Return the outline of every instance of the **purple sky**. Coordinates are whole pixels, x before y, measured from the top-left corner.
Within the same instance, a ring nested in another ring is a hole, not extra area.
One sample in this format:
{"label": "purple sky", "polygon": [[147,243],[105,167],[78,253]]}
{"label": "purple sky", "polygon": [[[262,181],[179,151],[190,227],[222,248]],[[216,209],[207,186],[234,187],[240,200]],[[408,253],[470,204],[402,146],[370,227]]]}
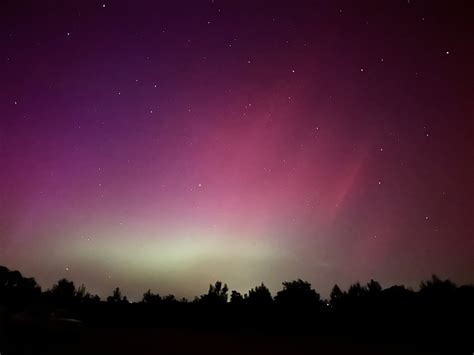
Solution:
{"label": "purple sky", "polygon": [[12,1],[0,4],[0,81],[0,263],[34,277],[45,289],[64,276],[105,297],[117,285],[133,300],[147,290],[190,297],[205,292],[209,283],[219,279],[228,283],[230,288],[245,291],[263,281],[275,292],[285,280],[301,277],[311,282],[326,297],[334,282],[346,288],[350,283],[375,278],[385,286],[400,282],[415,287],[434,272],[462,283],[474,282],[474,186],[474,97],[473,4],[457,1],[115,1]]}

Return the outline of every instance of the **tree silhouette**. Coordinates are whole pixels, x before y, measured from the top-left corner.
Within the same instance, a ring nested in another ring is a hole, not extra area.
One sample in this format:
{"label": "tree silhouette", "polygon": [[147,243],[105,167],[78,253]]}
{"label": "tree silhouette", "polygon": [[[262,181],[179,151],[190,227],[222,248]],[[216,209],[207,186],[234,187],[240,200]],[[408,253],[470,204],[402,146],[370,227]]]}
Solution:
{"label": "tree silhouette", "polygon": [[162,302],[165,304],[169,305],[177,303],[178,301],[174,295],[172,294],[168,294],[162,298]]}
{"label": "tree silhouette", "polygon": [[310,283],[299,279],[295,281],[283,282],[283,290],[279,291],[275,297],[275,301],[279,304],[285,306],[306,307],[313,306],[317,306],[321,303],[320,295],[312,288]]}
{"label": "tree silhouette", "polygon": [[75,286],[73,282],[63,278],[56,283],[51,290],[51,295],[53,299],[56,303],[62,307],[66,307],[72,305],[75,299],[76,295],[76,290]]}
{"label": "tree silhouette", "polygon": [[226,284],[222,285],[222,281],[216,281],[215,285],[210,284],[209,288],[208,293],[202,296],[201,297],[201,302],[207,304],[214,304],[214,305],[227,303],[228,295],[228,288]]}
{"label": "tree silhouette", "polygon": [[352,300],[356,300],[362,298],[366,293],[366,288],[362,286],[361,285],[359,282],[355,282],[357,283],[351,285],[348,290],[347,292],[347,296]]}
{"label": "tree silhouette", "polygon": [[382,290],[380,283],[371,279],[369,283],[368,283],[366,287],[367,293],[371,296],[375,296],[379,294]]}
{"label": "tree silhouette", "polygon": [[244,297],[237,291],[234,290],[231,292],[230,303],[236,305],[240,305],[244,304]]}
{"label": "tree silhouette", "polygon": [[121,303],[128,302],[125,296],[123,298],[120,290],[118,286],[113,292],[113,295],[107,297],[107,301],[108,303],[117,304]]}
{"label": "tree silhouette", "polygon": [[454,304],[457,297],[457,286],[449,280],[441,280],[437,275],[432,275],[431,280],[421,282],[419,294],[423,305],[422,305],[426,312],[433,314],[438,314],[450,312],[449,310],[442,306],[447,303]]}
{"label": "tree silhouette", "polygon": [[162,300],[161,296],[157,293],[158,294],[153,294],[150,289],[145,293],[144,294],[142,300],[143,303],[150,304],[159,304]]}
{"label": "tree silhouette", "polygon": [[40,297],[41,289],[34,278],[26,278],[18,271],[10,271],[7,267],[0,266],[0,302],[9,304],[15,307],[19,307],[23,304],[32,302]]}
{"label": "tree silhouette", "polygon": [[341,291],[341,290],[337,284],[335,284],[330,294],[330,305],[334,308],[338,309],[337,308],[341,307],[344,301],[345,296],[346,296],[345,292]]}
{"label": "tree silhouette", "polygon": [[78,300],[81,301],[85,299],[90,297],[90,294],[88,293],[84,284],[81,285],[81,286],[77,288],[75,295]]}
{"label": "tree silhouette", "polygon": [[456,284],[455,284],[449,280],[442,280],[436,275],[432,275],[432,276],[431,280],[423,281],[421,282],[420,286],[420,290],[421,292],[432,293],[449,293],[453,291],[457,288]]}
{"label": "tree silhouette", "polygon": [[252,306],[266,306],[272,304],[273,300],[272,296],[268,288],[262,283],[260,284],[262,285],[255,287],[256,288],[250,290],[247,297],[246,298],[246,303],[247,303]]}

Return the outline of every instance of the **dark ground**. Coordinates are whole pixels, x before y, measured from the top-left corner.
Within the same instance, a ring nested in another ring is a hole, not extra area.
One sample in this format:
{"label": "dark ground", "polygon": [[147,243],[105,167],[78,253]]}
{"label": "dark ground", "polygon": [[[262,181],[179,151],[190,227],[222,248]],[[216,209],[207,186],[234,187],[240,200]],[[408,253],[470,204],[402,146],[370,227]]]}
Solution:
{"label": "dark ground", "polygon": [[220,332],[215,330],[203,330],[160,328],[131,329],[127,328],[82,328],[62,330],[49,330],[42,334],[26,332],[22,335],[16,334],[11,337],[7,348],[3,351],[1,355],[18,354],[52,354],[56,355],[72,354],[118,354],[205,354],[209,355],[218,354],[349,354],[433,354],[462,353],[452,349],[448,352],[441,349],[427,349],[422,346],[408,343],[395,343],[374,339],[361,341],[345,336],[281,335],[271,335],[249,330]]}

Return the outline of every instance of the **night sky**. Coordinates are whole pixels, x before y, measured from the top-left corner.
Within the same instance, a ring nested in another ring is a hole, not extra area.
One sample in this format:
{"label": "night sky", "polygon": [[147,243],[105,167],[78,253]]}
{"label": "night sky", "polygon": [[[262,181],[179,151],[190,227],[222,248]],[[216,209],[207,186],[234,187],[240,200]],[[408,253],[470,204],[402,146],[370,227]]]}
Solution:
{"label": "night sky", "polygon": [[284,280],[306,278],[325,297],[336,282],[343,287],[375,278],[384,286],[401,283],[414,287],[434,273],[460,283],[474,283],[474,4],[470,1],[113,1],[3,1],[0,7],[0,264],[32,276],[46,289],[63,276],[85,286],[92,292],[106,297],[118,285],[130,299],[138,299],[149,287],[156,293],[190,297],[206,292],[209,282],[226,281],[231,289],[245,291],[263,281],[275,293]]}

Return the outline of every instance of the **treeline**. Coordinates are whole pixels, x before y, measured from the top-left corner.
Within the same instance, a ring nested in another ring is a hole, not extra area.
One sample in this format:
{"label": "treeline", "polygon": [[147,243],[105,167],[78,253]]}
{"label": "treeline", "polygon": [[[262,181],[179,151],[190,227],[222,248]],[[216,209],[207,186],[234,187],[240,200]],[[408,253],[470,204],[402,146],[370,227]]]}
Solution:
{"label": "treeline", "polygon": [[440,341],[452,340],[469,342],[474,314],[474,285],[459,286],[448,280],[442,280],[435,276],[421,283],[418,292],[402,286],[394,286],[383,289],[379,283],[373,280],[364,285],[357,282],[344,291],[335,285],[328,299],[323,299],[310,283],[300,279],[283,283],[283,288],[273,295],[263,283],[243,294],[229,288],[220,281],[210,285],[207,293],[192,300],[178,299],[172,295],[162,295],[148,290],[139,302],[130,302],[117,287],[105,301],[94,295],[90,294],[83,285],[78,287],[66,279],[59,280],[51,289],[43,291],[33,278],[24,278],[19,271],[12,271],[0,266],[0,316],[3,308],[3,317],[37,324],[59,324],[66,327],[70,324],[109,326],[113,327],[120,326],[182,327],[228,329],[262,329],[277,332],[311,332],[339,334],[390,336],[403,334],[406,339],[436,339]]}
{"label": "treeline", "polygon": [[[474,285],[458,286],[449,280],[442,280],[434,274],[431,279],[420,283],[420,289],[416,292],[402,285],[398,285],[383,289],[377,281],[371,280],[365,286],[358,282],[350,286],[347,291],[341,290],[337,284],[333,287],[329,299],[322,299],[318,293],[309,282],[300,279],[293,281],[282,282],[283,288],[273,296],[268,288],[262,283],[244,294],[234,290],[230,291],[227,285],[219,281],[209,285],[208,292],[191,300],[184,298],[178,299],[172,294],[162,296],[149,290],[143,294],[142,299],[134,304],[170,306],[180,304],[194,304],[208,307],[229,305],[243,307],[263,307],[274,306],[278,307],[326,309],[342,312],[369,307],[380,307],[386,305],[403,305],[408,306],[416,300],[422,301],[431,306],[444,304],[455,310],[459,304],[468,304],[474,301]],[[98,296],[89,293],[84,285],[76,287],[74,282],[62,278],[50,289],[43,291],[34,278],[26,278],[18,271],[12,271],[0,265],[0,304],[17,311],[30,305],[42,302],[56,308],[67,309],[78,305],[111,304],[119,305],[132,304],[118,287],[104,301]]]}

